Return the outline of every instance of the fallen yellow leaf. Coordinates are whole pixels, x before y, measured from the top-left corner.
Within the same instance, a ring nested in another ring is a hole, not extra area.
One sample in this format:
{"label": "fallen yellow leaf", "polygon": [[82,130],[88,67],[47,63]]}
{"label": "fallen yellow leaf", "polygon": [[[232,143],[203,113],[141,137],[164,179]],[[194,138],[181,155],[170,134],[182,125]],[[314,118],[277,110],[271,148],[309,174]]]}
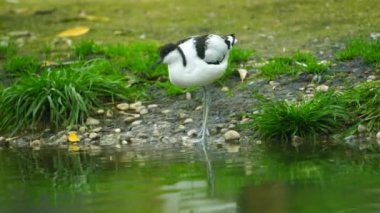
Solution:
{"label": "fallen yellow leaf", "polygon": [[76,144],[71,144],[70,146],[69,144],[69,149],[68,147],[69,151],[74,152],[76,152],[80,150],[80,147]]}
{"label": "fallen yellow leaf", "polygon": [[89,32],[90,28],[86,26],[78,26],[66,30],[59,33],[57,36],[62,38],[65,37],[74,37],[83,35]]}
{"label": "fallen yellow leaf", "polygon": [[76,143],[80,141],[80,140],[77,134],[75,133],[77,132],[69,132],[67,139],[68,141],[72,143]]}

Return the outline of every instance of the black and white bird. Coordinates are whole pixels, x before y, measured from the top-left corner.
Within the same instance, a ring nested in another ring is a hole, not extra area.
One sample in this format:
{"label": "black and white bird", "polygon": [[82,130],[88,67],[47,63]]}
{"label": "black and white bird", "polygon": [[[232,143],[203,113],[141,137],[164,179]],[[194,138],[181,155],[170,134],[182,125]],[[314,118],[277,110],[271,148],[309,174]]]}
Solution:
{"label": "black and white bird", "polygon": [[172,84],[186,88],[186,87],[201,86],[203,89],[203,122],[200,134],[202,143],[206,141],[206,134],[208,134],[207,125],[207,120],[210,102],[211,102],[206,86],[220,78],[224,73],[227,67],[230,51],[237,41],[234,34],[224,36],[213,34],[207,34],[209,35],[194,36],[181,40],[176,43],[168,43],[160,48],[160,59],[157,64],[163,63],[168,65],[169,78]]}

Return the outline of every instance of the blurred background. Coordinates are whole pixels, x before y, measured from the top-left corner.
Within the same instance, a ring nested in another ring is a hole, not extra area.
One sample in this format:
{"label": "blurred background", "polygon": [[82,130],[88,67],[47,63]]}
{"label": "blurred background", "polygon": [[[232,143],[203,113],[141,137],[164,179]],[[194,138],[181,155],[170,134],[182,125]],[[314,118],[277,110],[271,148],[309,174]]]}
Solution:
{"label": "blurred background", "polygon": [[[19,42],[28,49],[34,49],[47,42],[52,42],[58,33],[66,29],[78,26],[84,26],[90,29],[84,38],[104,42],[127,42],[131,40],[155,40],[161,43],[175,41],[187,36],[207,33],[236,34],[242,46],[255,48],[259,54],[272,55],[286,51],[293,51],[302,49],[315,50],[322,50],[326,47],[337,46],[336,42],[341,41],[351,36],[360,34],[367,35],[380,29],[380,5],[377,0],[239,0],[211,0],[207,1],[195,0],[182,1],[178,0],[112,0],[108,1],[94,0],[67,0],[63,1],[55,0],[2,0],[0,4],[0,34],[2,38],[11,36],[19,36]],[[13,31],[23,31],[29,36],[14,35]]]}

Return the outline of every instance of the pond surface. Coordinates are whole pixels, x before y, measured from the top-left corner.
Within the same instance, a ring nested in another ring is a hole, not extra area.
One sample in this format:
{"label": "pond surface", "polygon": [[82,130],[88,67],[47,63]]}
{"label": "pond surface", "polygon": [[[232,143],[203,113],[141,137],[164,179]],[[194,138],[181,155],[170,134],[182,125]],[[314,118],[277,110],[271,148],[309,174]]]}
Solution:
{"label": "pond surface", "polygon": [[298,153],[269,152],[257,146],[247,145],[227,145],[221,148],[209,147],[205,153],[202,148],[168,146],[164,149],[152,147],[124,147],[118,151],[91,153],[71,153],[65,150],[4,150],[0,151],[0,212],[380,212],[380,202],[379,155],[368,155],[357,157],[349,151],[335,151],[334,155],[327,153],[302,155]]}

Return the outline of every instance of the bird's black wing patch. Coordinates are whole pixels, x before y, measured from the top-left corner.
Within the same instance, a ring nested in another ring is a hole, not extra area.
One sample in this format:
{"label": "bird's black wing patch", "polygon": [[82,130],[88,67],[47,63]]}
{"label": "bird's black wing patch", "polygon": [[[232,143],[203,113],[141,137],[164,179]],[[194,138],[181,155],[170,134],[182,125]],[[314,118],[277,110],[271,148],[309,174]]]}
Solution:
{"label": "bird's black wing patch", "polygon": [[199,36],[194,38],[195,40],[195,45],[198,57],[202,59],[206,58],[205,57],[206,43],[206,42],[208,35],[202,35],[204,36]]}

